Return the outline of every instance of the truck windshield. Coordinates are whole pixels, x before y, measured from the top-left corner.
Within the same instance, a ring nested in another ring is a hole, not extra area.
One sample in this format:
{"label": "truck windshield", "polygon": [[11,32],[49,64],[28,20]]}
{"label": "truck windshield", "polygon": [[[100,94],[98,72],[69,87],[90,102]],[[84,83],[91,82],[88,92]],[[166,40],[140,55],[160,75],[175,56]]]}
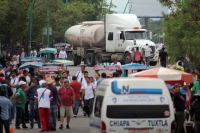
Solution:
{"label": "truck windshield", "polygon": [[130,40],[141,39],[148,39],[145,31],[127,31],[125,32],[126,40]]}

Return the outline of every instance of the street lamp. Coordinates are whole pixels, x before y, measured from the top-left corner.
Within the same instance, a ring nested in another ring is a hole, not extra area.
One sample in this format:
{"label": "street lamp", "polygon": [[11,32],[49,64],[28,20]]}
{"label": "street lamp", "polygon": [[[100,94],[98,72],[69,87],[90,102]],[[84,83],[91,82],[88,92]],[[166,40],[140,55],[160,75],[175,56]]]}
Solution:
{"label": "street lamp", "polygon": [[30,55],[31,49],[32,35],[32,18],[33,4],[33,0],[32,1],[30,8],[29,22],[29,40],[28,51],[28,55]]}
{"label": "street lamp", "polygon": [[[66,9],[68,4],[68,0],[66,0],[64,8],[65,11]],[[66,24],[64,24],[64,35],[66,31]],[[64,23],[66,23],[66,16],[64,16],[65,20]],[[66,42],[66,40],[64,39],[65,44]]]}

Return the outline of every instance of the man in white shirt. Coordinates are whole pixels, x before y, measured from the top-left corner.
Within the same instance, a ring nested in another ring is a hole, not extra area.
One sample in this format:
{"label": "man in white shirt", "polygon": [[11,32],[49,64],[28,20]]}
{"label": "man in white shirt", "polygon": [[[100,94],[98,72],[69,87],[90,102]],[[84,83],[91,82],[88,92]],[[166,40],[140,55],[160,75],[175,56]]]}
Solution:
{"label": "man in white shirt", "polygon": [[28,72],[29,71],[25,70],[23,71],[23,75],[26,79],[27,86],[28,86],[31,80],[29,76],[28,77]]}
{"label": "man in white shirt", "polygon": [[83,65],[81,65],[81,70],[77,72],[75,76],[76,76],[78,81],[81,82],[82,82],[82,81],[84,77],[85,66]]}
{"label": "man in white shirt", "polygon": [[111,63],[111,65],[115,65],[117,69],[122,69],[122,66],[120,62],[117,62],[119,61],[115,58],[113,63]]}
{"label": "man in white shirt", "polygon": [[43,132],[47,131],[46,132],[50,131],[50,119],[49,121],[50,117],[50,102],[53,97],[52,92],[48,89],[48,85],[47,83],[43,81],[41,87],[42,88],[37,89],[37,90],[34,97],[35,97],[34,104],[34,108],[37,109],[37,101],[38,103],[39,113],[42,126],[42,130],[39,132]]}
{"label": "man in white shirt", "polygon": [[43,82],[47,82],[42,78],[45,78],[41,75],[38,75],[39,85],[41,86]]}
{"label": "man in white shirt", "polygon": [[63,47],[62,49],[59,53],[59,59],[67,59],[67,57],[66,50],[65,52]]}
{"label": "man in white shirt", "polygon": [[152,50],[149,46],[150,45],[146,44],[145,53],[145,55],[146,65],[149,66],[150,58],[150,54]]}
{"label": "man in white shirt", "polygon": [[160,42],[159,42],[157,46],[158,51],[161,52],[164,45]]}
{"label": "man in white shirt", "polygon": [[32,49],[30,53],[30,55],[36,57],[37,56],[37,52],[33,46]]}
{"label": "man in white shirt", "polygon": [[18,86],[19,79],[18,78],[16,75],[16,71],[14,70],[12,71],[11,72],[11,80],[10,85],[13,92],[13,95],[15,95],[17,86]]}

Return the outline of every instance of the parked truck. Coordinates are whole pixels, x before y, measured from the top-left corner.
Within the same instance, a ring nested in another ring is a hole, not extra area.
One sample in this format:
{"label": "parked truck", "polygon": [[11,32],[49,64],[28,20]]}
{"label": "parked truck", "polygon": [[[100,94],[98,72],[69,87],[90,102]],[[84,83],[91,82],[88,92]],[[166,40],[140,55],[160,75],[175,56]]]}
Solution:
{"label": "parked truck", "polygon": [[141,29],[141,25],[136,15],[132,14],[107,14],[105,17],[105,22],[101,21],[90,21],[82,22],[81,24],[73,26],[68,29],[65,34],[65,38],[67,42],[73,46],[73,49],[67,50],[68,58],[74,61],[74,65],[79,65],[83,59],[88,66],[92,66],[104,62],[112,62],[116,58],[123,64],[130,63],[130,58],[132,53],[132,49],[135,41],[136,41],[136,45],[140,45],[144,46],[148,44],[152,50],[151,54],[150,63],[151,66],[155,66],[157,64],[158,56],[158,52],[155,48],[155,43],[149,40],[147,36],[147,29]]}

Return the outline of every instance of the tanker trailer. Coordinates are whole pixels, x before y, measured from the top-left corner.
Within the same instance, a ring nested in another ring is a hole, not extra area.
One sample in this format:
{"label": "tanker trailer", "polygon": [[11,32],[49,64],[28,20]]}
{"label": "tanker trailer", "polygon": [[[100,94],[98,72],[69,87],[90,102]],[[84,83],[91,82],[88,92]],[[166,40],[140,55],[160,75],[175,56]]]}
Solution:
{"label": "tanker trailer", "polygon": [[135,40],[139,44],[145,46],[147,42],[152,49],[150,65],[156,65],[158,57],[158,54],[155,49],[155,44],[146,37],[147,30],[142,29],[139,21],[136,15],[132,14],[108,14],[105,18],[105,25],[103,21],[90,21],[82,22],[81,24],[73,26],[68,29],[65,34],[65,40],[73,46],[73,50],[67,50],[69,60],[73,60],[75,65],[79,65],[82,59],[89,66],[94,66],[94,64],[105,62],[112,62],[113,59],[116,58],[122,63],[130,63],[130,57],[133,51],[131,51]]}

